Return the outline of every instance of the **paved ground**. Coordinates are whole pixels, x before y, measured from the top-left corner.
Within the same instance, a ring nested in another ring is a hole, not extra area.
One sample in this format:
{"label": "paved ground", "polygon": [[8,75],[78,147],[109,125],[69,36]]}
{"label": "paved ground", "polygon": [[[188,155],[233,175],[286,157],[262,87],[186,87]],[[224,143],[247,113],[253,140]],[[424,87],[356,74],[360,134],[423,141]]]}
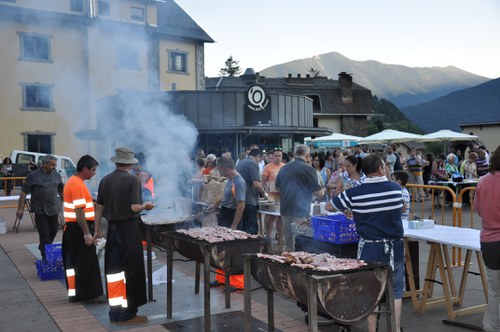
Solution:
{"label": "paved ground", "polygon": [[[203,295],[194,295],[194,262],[174,262],[173,319],[166,319],[166,285],[162,284],[154,287],[155,300],[140,308],[140,314],[148,315],[150,320],[149,325],[133,328],[110,325],[107,319],[107,305],[85,305],[68,303],[64,284],[60,281],[40,281],[37,276],[35,267],[37,234],[28,218],[24,220],[17,234],[12,232],[14,209],[0,209],[0,215],[7,223],[8,233],[0,236],[0,327],[0,331],[111,331],[121,330],[140,331],[168,331],[162,324],[169,324],[170,331],[179,331],[184,324],[182,331],[200,331],[199,325],[187,325],[184,320],[203,317]],[[447,315],[445,308],[441,306],[430,308],[425,313],[415,313],[408,298],[403,303],[402,325],[405,331],[467,331],[463,328],[442,324]],[[290,332],[307,330],[304,313],[297,307],[296,303],[279,295],[275,295],[275,325],[278,330]],[[231,293],[231,309],[224,309],[224,298],[221,288],[212,288],[211,293],[213,315],[220,314],[213,321],[213,331],[224,331],[224,319],[236,319],[241,313],[243,306],[243,292]],[[252,296],[252,315],[257,320],[267,323],[267,310],[266,293],[254,282]],[[464,306],[484,303],[484,299],[479,276],[470,275],[464,302]],[[420,276],[424,274],[429,245],[420,242]],[[456,320],[469,324],[480,325],[482,314],[470,315]],[[157,250],[157,258],[154,262],[154,269],[158,270],[164,266],[166,256]],[[363,320],[352,327],[351,331],[366,331]],[[331,326],[321,326],[319,331],[337,331],[339,327]],[[470,269],[477,272],[477,266],[474,260]],[[460,281],[458,268],[455,272],[455,280]],[[435,294],[440,295],[440,287],[435,286]],[[232,316],[223,315],[231,312],[238,313]],[[421,213],[429,214],[432,212],[428,209]],[[386,329],[382,320],[381,331]],[[60,242],[61,232],[55,240]],[[261,328],[257,331],[267,330]]]}

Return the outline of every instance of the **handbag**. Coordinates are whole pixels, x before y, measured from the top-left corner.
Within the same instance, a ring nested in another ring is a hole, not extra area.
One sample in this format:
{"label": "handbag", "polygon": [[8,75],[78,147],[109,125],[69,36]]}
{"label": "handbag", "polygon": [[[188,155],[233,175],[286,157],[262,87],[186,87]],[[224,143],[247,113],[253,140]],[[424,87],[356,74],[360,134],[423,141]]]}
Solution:
{"label": "handbag", "polygon": [[461,182],[463,181],[463,177],[460,173],[456,172],[454,172],[451,177],[452,181],[455,182]]}

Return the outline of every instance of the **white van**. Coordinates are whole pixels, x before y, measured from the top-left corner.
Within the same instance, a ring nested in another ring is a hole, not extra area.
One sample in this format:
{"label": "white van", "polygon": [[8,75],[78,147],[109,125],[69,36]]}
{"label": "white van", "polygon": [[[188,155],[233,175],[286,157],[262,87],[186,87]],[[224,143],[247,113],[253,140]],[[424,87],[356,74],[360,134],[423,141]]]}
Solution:
{"label": "white van", "polygon": [[[11,160],[15,164],[29,164],[30,162],[34,162],[39,165],[41,164],[43,157],[48,154],[42,153],[33,152],[17,150],[13,150],[10,155]],[[57,159],[57,164],[56,171],[60,173],[61,176],[64,183],[76,172],[76,166],[74,162],[68,157],[64,156],[54,155]]]}

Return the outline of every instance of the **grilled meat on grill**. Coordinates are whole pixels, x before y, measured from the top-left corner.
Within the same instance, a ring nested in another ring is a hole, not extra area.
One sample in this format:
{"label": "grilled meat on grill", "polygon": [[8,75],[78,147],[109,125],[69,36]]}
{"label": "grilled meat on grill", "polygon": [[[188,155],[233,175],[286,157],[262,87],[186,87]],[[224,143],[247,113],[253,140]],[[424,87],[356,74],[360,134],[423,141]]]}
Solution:
{"label": "grilled meat on grill", "polygon": [[304,269],[311,269],[317,271],[329,272],[350,270],[359,268],[368,264],[362,260],[346,258],[338,258],[332,255],[326,253],[316,254],[300,251],[298,252],[285,252],[280,255],[273,255],[258,253],[257,257],[270,260]]}
{"label": "grilled meat on grill", "polygon": [[178,232],[187,235],[198,240],[204,240],[210,243],[222,242],[236,240],[242,240],[252,238],[258,238],[258,236],[247,233],[243,231],[237,230],[232,230],[229,228],[218,226],[216,227],[204,227],[200,228],[180,229],[176,231]]}

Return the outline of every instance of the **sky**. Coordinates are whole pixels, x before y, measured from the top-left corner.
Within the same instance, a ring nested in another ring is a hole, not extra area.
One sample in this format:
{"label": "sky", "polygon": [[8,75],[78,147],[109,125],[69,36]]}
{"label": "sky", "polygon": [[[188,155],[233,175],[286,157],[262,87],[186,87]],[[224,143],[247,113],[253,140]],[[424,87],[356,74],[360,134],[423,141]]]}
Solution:
{"label": "sky", "polygon": [[469,72],[490,78],[500,78],[500,0],[420,0],[416,1],[386,0],[262,0],[175,0],[216,42],[211,44],[205,44],[205,76],[218,76],[227,58],[232,55],[242,69],[253,68],[257,72],[274,65],[335,51],[352,60],[361,61],[374,60],[387,64],[397,64],[412,67],[454,66]]}

